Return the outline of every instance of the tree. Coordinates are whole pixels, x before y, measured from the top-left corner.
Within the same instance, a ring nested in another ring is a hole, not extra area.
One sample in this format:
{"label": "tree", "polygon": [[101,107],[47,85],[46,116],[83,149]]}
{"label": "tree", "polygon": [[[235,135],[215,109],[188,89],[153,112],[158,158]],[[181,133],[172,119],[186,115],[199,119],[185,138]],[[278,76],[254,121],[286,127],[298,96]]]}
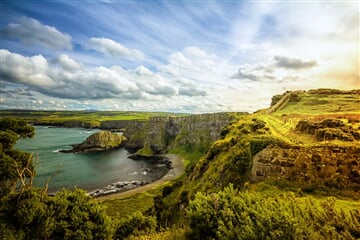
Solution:
{"label": "tree", "polygon": [[35,175],[35,171],[32,162],[33,159],[31,154],[12,149],[17,140],[21,138],[28,138],[34,136],[34,128],[28,125],[24,121],[10,118],[0,119],[0,213],[0,239],[14,239],[18,240],[25,239],[110,239],[113,234],[113,230],[111,219],[106,215],[102,206],[97,202],[89,197],[85,191],[80,190],[70,191],[65,189],[59,192],[54,196],[48,196],[46,189],[32,188],[32,180]]}
{"label": "tree", "polygon": [[20,189],[22,191],[27,187],[31,186],[31,181],[34,174],[34,167],[32,163],[33,160],[31,154],[12,149],[18,139],[23,138],[29,138],[33,137],[35,133],[33,127],[29,125],[23,120],[16,119],[12,118],[6,118],[4,119],[0,119],[0,198],[4,197],[12,191],[15,187],[17,181],[21,180]]}
{"label": "tree", "polygon": [[0,239],[96,239],[110,239],[112,235],[113,230],[110,217],[107,216],[103,207],[97,202],[89,197],[84,191],[80,190],[70,191],[65,189],[59,192],[54,196],[48,196],[42,189],[30,188],[21,193],[13,193],[8,195],[0,200]]}

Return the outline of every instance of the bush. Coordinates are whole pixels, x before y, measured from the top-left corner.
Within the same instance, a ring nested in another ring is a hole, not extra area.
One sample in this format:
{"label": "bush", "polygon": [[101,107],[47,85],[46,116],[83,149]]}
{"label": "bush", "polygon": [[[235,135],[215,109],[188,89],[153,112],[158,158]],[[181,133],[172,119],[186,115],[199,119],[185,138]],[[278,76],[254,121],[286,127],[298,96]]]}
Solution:
{"label": "bush", "polygon": [[112,234],[112,230],[109,217],[105,215],[104,209],[95,200],[91,200],[84,191],[78,190],[72,191],[64,190],[58,193],[53,197],[48,196],[42,189],[36,189],[32,188],[18,194],[11,194],[0,200],[0,238],[4,233],[8,238],[23,239],[109,239]]}
{"label": "bush", "polygon": [[140,212],[138,211],[126,218],[121,219],[118,223],[116,229],[115,238],[118,239],[123,239],[128,237],[131,235],[137,236],[153,232],[156,228],[157,224],[156,217],[150,216],[145,216]]}
{"label": "bush", "polygon": [[190,220],[191,231],[188,232],[189,239],[356,239],[360,237],[360,212],[356,210],[351,212],[346,213],[335,209],[335,200],[332,198],[324,200],[319,204],[310,199],[306,201],[296,198],[294,194],[290,193],[274,197],[267,197],[258,193],[238,192],[231,185],[219,193],[208,195],[201,193],[197,193],[195,199],[191,201],[187,212]]}

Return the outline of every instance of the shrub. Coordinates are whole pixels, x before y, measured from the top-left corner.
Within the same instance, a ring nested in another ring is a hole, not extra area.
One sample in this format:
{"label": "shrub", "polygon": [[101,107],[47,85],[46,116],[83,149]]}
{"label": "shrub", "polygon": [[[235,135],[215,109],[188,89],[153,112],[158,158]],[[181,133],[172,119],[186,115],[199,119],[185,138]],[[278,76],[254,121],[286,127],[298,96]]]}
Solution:
{"label": "shrub", "polygon": [[356,210],[347,213],[335,209],[335,199],[331,198],[321,201],[320,204],[310,199],[306,201],[296,198],[294,194],[290,193],[274,197],[268,197],[258,193],[238,192],[231,185],[222,191],[214,194],[208,195],[201,193],[197,193],[194,200],[191,201],[187,212],[190,220],[191,231],[187,232],[190,239],[353,239],[360,238],[360,212]]}
{"label": "shrub", "polygon": [[123,239],[128,237],[131,235],[137,236],[155,231],[156,225],[157,227],[156,217],[150,216],[145,216],[140,212],[138,211],[126,218],[121,219],[118,223],[116,229],[115,238],[118,239]]}

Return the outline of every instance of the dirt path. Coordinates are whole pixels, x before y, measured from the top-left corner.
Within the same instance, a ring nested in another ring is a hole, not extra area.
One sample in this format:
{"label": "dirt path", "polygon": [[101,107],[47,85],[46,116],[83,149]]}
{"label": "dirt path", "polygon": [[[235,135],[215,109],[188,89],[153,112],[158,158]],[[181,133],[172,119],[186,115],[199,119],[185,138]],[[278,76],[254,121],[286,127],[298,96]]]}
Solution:
{"label": "dirt path", "polygon": [[96,200],[101,201],[118,198],[122,198],[132,194],[148,191],[149,190],[166,182],[174,179],[182,174],[184,170],[184,163],[183,159],[179,156],[174,154],[163,154],[165,155],[160,155],[166,157],[171,161],[172,165],[173,168],[169,170],[169,172],[164,176],[160,179],[156,181],[146,185],[136,188],[128,190],[128,191],[111,194],[105,196],[101,196],[97,198],[95,198]]}

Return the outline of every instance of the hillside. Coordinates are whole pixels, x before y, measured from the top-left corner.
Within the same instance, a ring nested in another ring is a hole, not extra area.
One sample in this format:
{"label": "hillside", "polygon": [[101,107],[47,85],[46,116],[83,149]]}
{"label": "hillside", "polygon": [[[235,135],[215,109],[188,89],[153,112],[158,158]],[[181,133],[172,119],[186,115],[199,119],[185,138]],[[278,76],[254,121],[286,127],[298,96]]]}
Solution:
{"label": "hillside", "polygon": [[[360,239],[360,90],[344,91],[329,89],[316,90],[287,92],[273,97],[270,107],[251,114],[241,113],[224,113],[195,115],[176,117],[165,116],[151,117],[147,119],[110,119],[100,121],[98,127],[111,130],[122,130],[128,141],[128,149],[146,155],[161,153],[177,154],[185,160],[185,172],[176,179],[138,191],[121,194],[121,197],[109,196],[104,200],[83,200],[87,203],[99,204],[107,221],[103,221],[102,229],[106,229],[107,239],[260,239]],[[51,205],[53,201],[50,197],[47,201]],[[0,225],[0,229],[6,229],[5,225]]]}
{"label": "hillside", "polygon": [[[192,229],[190,235],[196,239],[196,229],[204,228],[211,232],[211,227],[202,225],[191,217],[197,216],[198,211],[202,211],[202,206],[194,207],[195,201],[199,201],[198,193],[202,192],[206,194],[223,194],[222,190],[231,184],[240,192],[232,192],[231,198],[239,196],[245,191],[254,194],[259,193],[261,198],[268,196],[282,196],[290,192],[295,194],[292,201],[301,201],[299,208],[302,210],[304,201],[313,201],[321,203],[323,196],[334,196],[338,198],[347,198],[348,200],[339,200],[335,205],[337,210],[348,212],[360,207],[360,162],[359,158],[360,150],[360,90],[346,91],[323,89],[317,90],[289,92],[273,98],[272,106],[268,109],[260,110],[253,114],[236,115],[236,120],[222,129],[219,139],[210,146],[209,150],[192,165],[181,178],[162,189],[156,190],[151,197],[147,197],[153,203],[144,208],[156,215],[159,225],[163,227],[176,227],[172,230],[150,236],[160,239],[167,239],[175,237],[184,238],[188,228]],[[360,219],[360,213],[355,211],[355,220],[349,222],[358,228]],[[179,152],[186,158],[192,158],[193,152],[188,152]],[[189,212],[189,206],[195,208],[197,212],[193,213]],[[104,204],[111,206],[116,203],[110,201]],[[217,208],[215,203],[210,200],[211,206]],[[349,239],[360,234],[356,231]],[[215,234],[215,239],[224,239]],[[330,220],[322,224],[332,224]],[[299,216],[294,216],[295,219],[303,219]],[[343,235],[338,230],[336,234]]]}
{"label": "hillside", "polygon": [[[358,197],[357,193],[360,188],[360,164],[358,158],[360,151],[360,98],[359,91],[311,90],[307,92],[296,92],[288,93],[277,100],[283,104],[270,113],[266,110],[259,111],[255,114],[239,116],[238,120],[224,128],[221,134],[223,138],[213,143],[206,155],[199,160],[193,171],[186,180],[186,184],[191,185],[190,192],[201,190],[215,191],[233,183],[240,187],[247,183],[266,179],[270,181],[281,180],[281,185],[286,181],[295,187],[316,189],[320,187],[352,191]],[[341,113],[335,109],[343,109]],[[310,110],[305,106],[309,106]]]}

